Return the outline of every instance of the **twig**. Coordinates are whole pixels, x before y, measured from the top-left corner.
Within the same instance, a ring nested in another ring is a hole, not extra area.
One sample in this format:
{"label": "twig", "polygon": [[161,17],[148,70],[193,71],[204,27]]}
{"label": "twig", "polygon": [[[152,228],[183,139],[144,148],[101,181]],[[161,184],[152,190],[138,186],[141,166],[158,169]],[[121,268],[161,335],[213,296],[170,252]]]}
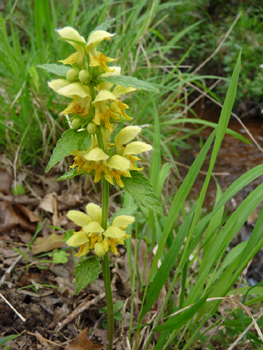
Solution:
{"label": "twig", "polygon": [[[247,333],[249,331],[256,321],[253,318],[253,320],[249,326],[245,329],[235,341],[227,350],[233,350],[235,347]],[[263,315],[263,311],[257,316],[256,320],[257,320]]]}
{"label": "twig", "polygon": [[241,12],[239,12],[236,18],[229,29],[225,35],[223,39],[219,45],[213,53],[203,62],[192,72],[192,74],[196,74],[202,67],[214,57],[221,48],[227,38],[230,34],[235,25],[241,16]]}
{"label": "twig", "polygon": [[8,305],[17,315],[24,323],[26,320],[14,307],[10,304],[4,296],[0,293],[1,298],[5,301]]}
{"label": "twig", "polygon": [[13,269],[14,269],[15,265],[19,262],[22,257],[20,254],[16,259],[10,266],[6,271],[2,277],[0,281],[0,287],[4,282],[7,274],[10,274]]}
{"label": "twig", "polygon": [[91,305],[96,303],[105,297],[105,293],[106,292],[102,293],[95,298],[87,302],[85,302],[77,307],[65,320],[59,323],[58,322],[58,326],[56,330],[57,332],[61,330],[63,327],[69,323],[80,314],[85,310],[91,306]]}
{"label": "twig", "polygon": [[26,333],[36,337],[39,338],[40,341],[47,342],[51,344],[56,345],[56,346],[65,348],[66,347],[60,344],[58,344],[47,339],[43,337],[39,334],[32,333],[28,331],[26,331]]}

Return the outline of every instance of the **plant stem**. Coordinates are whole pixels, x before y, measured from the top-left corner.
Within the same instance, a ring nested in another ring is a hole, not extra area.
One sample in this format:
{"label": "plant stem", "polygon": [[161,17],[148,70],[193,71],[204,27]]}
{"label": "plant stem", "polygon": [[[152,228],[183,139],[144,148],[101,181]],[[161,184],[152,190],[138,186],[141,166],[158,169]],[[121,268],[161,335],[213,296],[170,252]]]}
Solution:
{"label": "plant stem", "polygon": [[[107,307],[107,320],[108,318],[107,327],[107,350],[112,350],[113,345],[114,325],[113,302],[112,297],[111,284],[111,280],[109,262],[109,257],[107,252],[102,260],[102,267],[105,290]],[[101,225],[105,231],[107,228],[108,213],[109,201],[109,183],[103,178],[102,185],[102,218]]]}

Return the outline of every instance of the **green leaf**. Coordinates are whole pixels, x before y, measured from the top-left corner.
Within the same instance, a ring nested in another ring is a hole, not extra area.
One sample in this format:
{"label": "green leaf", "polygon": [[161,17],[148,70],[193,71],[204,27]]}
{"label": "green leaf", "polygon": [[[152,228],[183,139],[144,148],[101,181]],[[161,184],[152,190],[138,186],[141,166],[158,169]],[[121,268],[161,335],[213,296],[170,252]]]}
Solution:
{"label": "green leaf", "polygon": [[109,224],[111,225],[113,221],[117,216],[124,215],[132,216],[137,212],[138,206],[135,204],[123,208],[119,210],[115,213],[113,214],[109,220]]}
{"label": "green leaf", "polygon": [[76,294],[80,294],[78,293],[83,289],[90,283],[94,283],[95,280],[98,276],[100,272],[100,263],[98,258],[96,257],[88,257],[88,258],[80,262],[76,267],[74,273],[75,276],[76,274]]}
{"label": "green leaf", "polygon": [[79,170],[78,171],[78,167],[77,167],[73,169],[72,169],[61,176],[55,181],[60,181],[69,179],[79,175],[82,175],[84,173],[83,169]]}
{"label": "green leaf", "polygon": [[22,333],[14,335],[10,335],[5,337],[1,339],[0,340],[0,346],[1,346],[8,342],[9,341],[10,341],[20,336],[23,332]]}
{"label": "green leaf", "polygon": [[43,69],[48,72],[51,73],[61,76],[62,76],[66,77],[67,73],[71,68],[63,65],[53,64],[43,64],[41,65],[37,65],[36,67]]}
{"label": "green leaf", "polygon": [[2,126],[7,129],[16,133],[18,134],[20,133],[6,124],[4,122],[0,121],[0,126]]}
{"label": "green leaf", "polygon": [[143,81],[138,79],[134,77],[127,76],[121,75],[117,75],[119,76],[110,76],[104,77],[99,79],[99,81],[106,81],[111,83],[115,85],[120,85],[124,87],[132,87],[137,89],[138,90],[143,89],[141,90],[156,92],[158,93],[160,91],[148,82]]}
{"label": "green leaf", "polygon": [[63,133],[61,138],[58,142],[55,148],[51,157],[48,165],[46,169],[46,173],[47,172],[56,164],[62,160],[65,156],[70,155],[76,148],[80,151],[84,151],[88,149],[89,148],[91,144],[91,140],[90,135],[86,130],[79,132],[78,131],[73,129],[70,129]]}
{"label": "green leaf", "polygon": [[62,240],[64,242],[66,242],[74,233],[74,231],[72,230],[68,230],[65,234]]}
{"label": "green leaf", "polygon": [[162,214],[162,208],[159,202],[157,197],[154,192],[151,184],[147,178],[142,174],[136,171],[131,171],[131,178],[127,177],[122,177],[122,180],[124,185],[124,189],[129,192],[134,199],[139,202],[146,207],[155,211],[158,213]]}
{"label": "green leaf", "polygon": [[25,189],[23,185],[21,184],[16,185],[12,190],[12,193],[15,195],[23,195],[25,193]]}
{"label": "green leaf", "polygon": [[175,316],[174,318],[170,319],[165,323],[159,326],[155,327],[153,331],[156,332],[162,331],[167,329],[174,330],[180,328],[184,323],[193,318],[194,314],[200,309],[205,302],[207,296],[204,297],[198,301],[188,309]]}

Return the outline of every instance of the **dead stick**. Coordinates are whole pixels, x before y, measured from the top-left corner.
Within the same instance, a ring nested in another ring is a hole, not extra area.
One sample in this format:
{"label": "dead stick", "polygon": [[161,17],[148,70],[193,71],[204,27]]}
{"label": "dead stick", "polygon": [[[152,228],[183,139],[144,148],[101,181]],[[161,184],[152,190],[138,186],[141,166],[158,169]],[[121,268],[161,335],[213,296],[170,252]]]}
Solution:
{"label": "dead stick", "polygon": [[4,296],[0,293],[1,298],[5,301],[8,305],[17,315],[24,323],[26,320],[14,307],[10,304]]}

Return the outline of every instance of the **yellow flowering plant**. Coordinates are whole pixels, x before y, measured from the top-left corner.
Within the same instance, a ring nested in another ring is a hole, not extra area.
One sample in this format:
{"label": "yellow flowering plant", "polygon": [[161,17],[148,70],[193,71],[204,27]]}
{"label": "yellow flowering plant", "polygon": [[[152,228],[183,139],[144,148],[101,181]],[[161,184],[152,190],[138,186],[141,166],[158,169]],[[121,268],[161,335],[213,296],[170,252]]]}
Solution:
{"label": "yellow flowering plant", "polygon": [[[134,140],[142,130],[138,125],[124,125],[118,133],[117,125],[130,122],[132,118],[126,112],[130,107],[121,101],[127,94],[138,90],[159,91],[149,83],[134,78],[121,75],[121,68],[117,66],[109,66],[117,59],[108,57],[98,50],[98,46],[114,37],[114,34],[107,31],[112,22],[111,20],[104,23],[91,32],[87,40],[72,27],[65,27],[57,31],[61,39],[69,43],[76,51],[66,58],[60,61],[63,64],[45,64],[38,67],[60,76],[47,84],[56,93],[71,99],[68,105],[62,112],[67,118],[69,127],[63,134],[54,149],[46,170],[48,171],[66,156],[71,155],[75,157],[69,171],[57,180],[61,181],[79,175],[87,175],[93,178],[95,183],[101,182],[102,188],[102,206],[92,203],[87,204],[85,213],[75,210],[70,210],[67,214],[68,218],[80,227],[67,241],[67,245],[79,248],[77,255],[81,258],[75,270],[76,280],[76,292],[79,293],[88,283],[92,283],[100,272],[99,263],[100,257],[105,287],[108,315],[108,349],[112,349],[113,335],[113,308],[110,279],[109,258],[109,253],[118,254],[117,244],[124,244],[126,239],[130,237],[124,230],[135,221],[133,215],[137,210],[137,205],[121,209],[108,220],[109,193],[109,186],[117,185],[132,195],[137,202],[161,214],[162,209],[148,179],[141,174],[143,167],[137,167],[138,155],[151,150],[152,146],[142,141]],[[94,251],[93,255],[84,258],[90,251]],[[88,269],[89,274],[85,273]]]}

